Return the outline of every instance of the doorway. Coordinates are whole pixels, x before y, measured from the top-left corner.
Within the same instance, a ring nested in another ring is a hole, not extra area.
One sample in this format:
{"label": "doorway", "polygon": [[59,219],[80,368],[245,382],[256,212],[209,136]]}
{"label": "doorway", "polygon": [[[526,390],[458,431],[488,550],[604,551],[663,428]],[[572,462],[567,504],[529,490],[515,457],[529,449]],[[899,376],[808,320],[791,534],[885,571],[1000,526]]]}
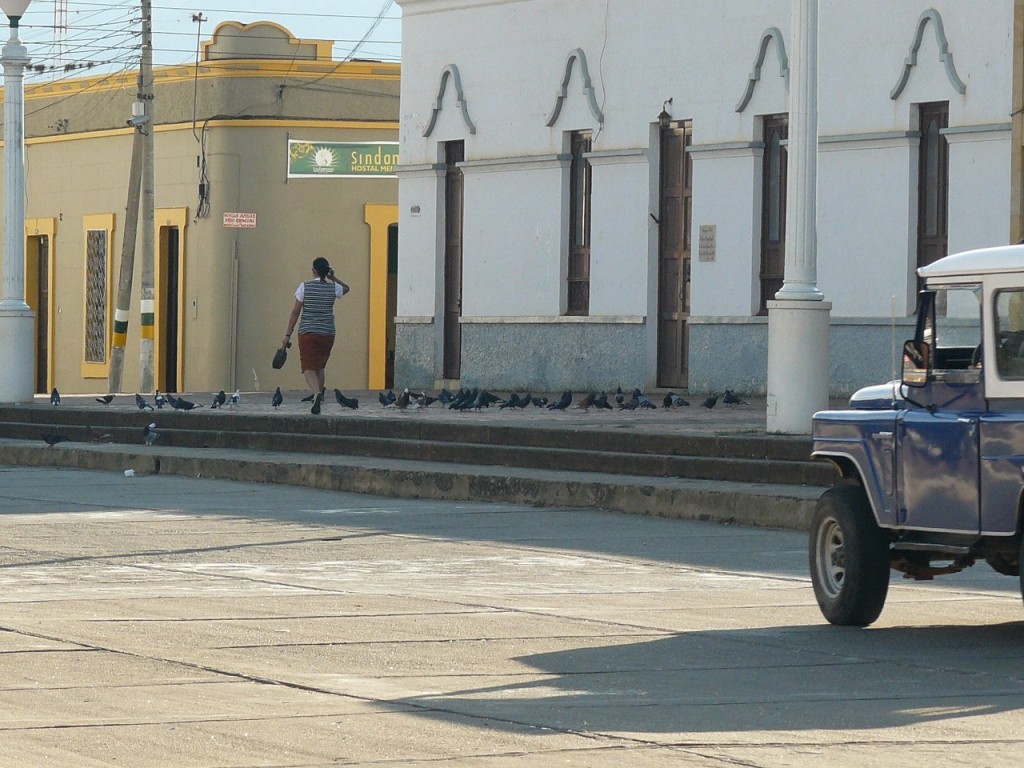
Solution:
{"label": "doorway", "polygon": [[658,386],[684,389],[688,384],[688,321],[690,310],[690,280],[692,212],[692,161],[688,149],[692,141],[692,127],[689,120],[673,123],[660,129],[659,269],[658,302]]}
{"label": "doorway", "polygon": [[452,382],[461,377],[461,320],[462,289],[464,184],[463,173],[458,164],[465,160],[464,141],[445,141],[445,199],[444,203],[445,223],[443,338],[443,362],[442,377]]}
{"label": "doorway", "polygon": [[35,366],[34,393],[47,393],[51,392],[49,359],[50,355],[50,236],[45,234],[27,236],[26,242],[25,301],[35,314]]}
{"label": "doorway", "polygon": [[179,346],[181,331],[181,230],[175,226],[162,226],[159,230],[159,277],[157,299],[158,316],[156,320],[156,344],[157,348],[155,386],[163,392],[177,392],[181,390]]}

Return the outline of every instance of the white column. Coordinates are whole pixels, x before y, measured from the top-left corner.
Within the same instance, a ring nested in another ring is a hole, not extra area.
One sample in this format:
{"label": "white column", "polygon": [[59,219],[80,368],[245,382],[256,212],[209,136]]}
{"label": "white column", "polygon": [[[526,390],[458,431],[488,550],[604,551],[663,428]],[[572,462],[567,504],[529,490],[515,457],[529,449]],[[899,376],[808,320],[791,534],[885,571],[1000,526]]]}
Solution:
{"label": "white column", "polygon": [[786,241],[784,285],[773,301],[768,301],[769,317],[767,399],[767,431],[772,432],[805,434],[810,432],[813,413],[828,407],[829,371],[829,320],[831,307],[817,286],[816,194],[817,120],[817,70],[818,0],[792,0],[792,47],[790,91]]}
{"label": "white column", "polygon": [[1,51],[4,76],[4,219],[2,296],[0,300],[0,348],[4,352],[5,363],[0,368],[0,403],[32,402],[34,386],[34,314],[25,302],[25,225],[24,110],[23,72],[30,60],[26,49],[19,40],[17,24],[12,22],[10,38]]}

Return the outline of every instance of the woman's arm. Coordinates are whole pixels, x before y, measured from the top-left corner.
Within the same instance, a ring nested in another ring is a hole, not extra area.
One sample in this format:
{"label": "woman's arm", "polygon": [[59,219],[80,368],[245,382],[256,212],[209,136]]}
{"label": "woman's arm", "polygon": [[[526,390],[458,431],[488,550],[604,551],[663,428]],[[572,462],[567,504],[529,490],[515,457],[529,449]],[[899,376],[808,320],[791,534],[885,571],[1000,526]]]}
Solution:
{"label": "woman's arm", "polygon": [[291,345],[290,340],[301,313],[303,304],[302,302],[296,299],[289,317],[287,330],[282,342],[282,347],[290,347]]}
{"label": "woman's arm", "polygon": [[341,286],[343,295],[350,291],[350,286],[346,283],[335,276],[333,268],[328,271],[328,278],[337,284]]}

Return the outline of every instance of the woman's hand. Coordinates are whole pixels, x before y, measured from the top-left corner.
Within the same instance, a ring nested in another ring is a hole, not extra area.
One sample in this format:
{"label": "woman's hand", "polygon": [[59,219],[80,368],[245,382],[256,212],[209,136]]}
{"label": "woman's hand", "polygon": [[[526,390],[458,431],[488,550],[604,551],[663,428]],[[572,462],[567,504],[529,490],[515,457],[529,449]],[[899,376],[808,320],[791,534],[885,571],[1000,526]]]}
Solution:
{"label": "woman's hand", "polygon": [[281,346],[286,348],[290,348],[292,346],[290,341],[290,337],[286,335],[286,336],[283,337]]}

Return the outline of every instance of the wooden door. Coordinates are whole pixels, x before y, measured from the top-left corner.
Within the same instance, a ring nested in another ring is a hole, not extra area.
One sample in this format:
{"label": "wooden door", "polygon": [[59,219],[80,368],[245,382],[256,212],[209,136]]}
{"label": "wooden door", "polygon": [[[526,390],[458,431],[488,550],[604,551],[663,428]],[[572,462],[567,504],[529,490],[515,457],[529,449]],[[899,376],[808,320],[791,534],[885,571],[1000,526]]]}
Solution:
{"label": "wooden door", "polygon": [[764,152],[762,174],[762,219],[760,281],[761,292],[759,314],[767,315],[767,304],[783,286],[785,274],[785,233],[787,194],[787,157],[786,142],[788,138],[788,115],[764,117]]}
{"label": "wooden door", "polygon": [[463,209],[464,191],[463,174],[457,163],[464,161],[464,141],[452,141],[445,144],[446,179],[445,184],[445,234],[443,336],[443,379],[458,380],[461,375],[461,329],[460,325],[462,298],[463,226]]}
{"label": "wooden door", "polygon": [[41,235],[28,238],[30,258],[29,263],[34,259],[33,279],[31,287],[31,296],[27,296],[27,302],[36,313],[35,326],[35,356],[36,362],[35,393],[46,393],[50,392],[48,363],[49,351],[48,339],[49,333],[49,236]]}
{"label": "wooden door", "polygon": [[918,238],[917,267],[925,266],[947,255],[948,241],[947,217],[948,213],[948,143],[941,131],[948,126],[948,102],[920,105],[920,123],[921,135],[919,151],[918,212]]}
{"label": "wooden door", "polygon": [[690,272],[692,225],[692,160],[687,150],[692,140],[692,125],[687,121],[662,128],[660,136],[661,149],[659,223],[658,386],[684,389],[688,382],[688,320],[690,309]]}

